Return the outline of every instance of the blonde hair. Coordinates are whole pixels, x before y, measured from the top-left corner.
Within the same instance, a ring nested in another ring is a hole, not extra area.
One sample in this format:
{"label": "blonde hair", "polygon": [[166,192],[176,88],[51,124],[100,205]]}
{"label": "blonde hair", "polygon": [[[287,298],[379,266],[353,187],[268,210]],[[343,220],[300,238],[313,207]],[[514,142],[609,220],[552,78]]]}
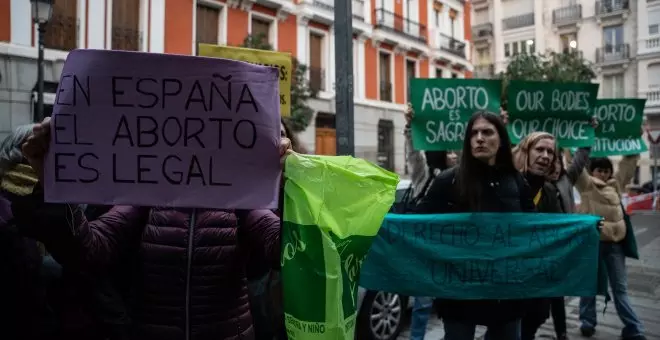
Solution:
{"label": "blonde hair", "polygon": [[[554,143],[555,151],[557,150],[556,139],[552,134],[545,132],[532,132],[522,139],[516,147],[512,150],[514,165],[519,172],[524,173],[528,172],[529,162],[529,152],[540,140],[547,139],[551,139]],[[547,174],[550,174],[554,171],[556,158],[557,157],[556,152],[550,164],[550,168]]]}

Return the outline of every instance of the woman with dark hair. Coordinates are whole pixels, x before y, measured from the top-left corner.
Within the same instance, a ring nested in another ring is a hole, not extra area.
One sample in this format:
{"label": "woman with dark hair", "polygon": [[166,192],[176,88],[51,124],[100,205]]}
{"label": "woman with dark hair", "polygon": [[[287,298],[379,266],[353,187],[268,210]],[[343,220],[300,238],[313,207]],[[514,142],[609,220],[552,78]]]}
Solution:
{"label": "woman with dark hair", "polygon": [[[629,155],[622,158],[618,165],[618,171],[614,172],[612,163],[607,157],[590,159],[589,170],[583,170],[576,183],[576,187],[580,193],[581,203],[578,212],[599,215],[604,219],[601,228],[600,256],[605,266],[613,297],[615,308],[624,326],[620,337],[625,340],[645,340],[643,326],[640,319],[632,308],[627,292],[627,282],[625,256],[621,243],[625,238],[627,232],[625,218],[625,213],[621,204],[621,195],[626,185],[632,180],[640,155]],[[597,322],[596,303],[596,297],[580,297],[580,329],[583,336],[590,337],[594,335]]]}
{"label": "woman with dark hair", "polygon": [[[514,165],[507,131],[499,116],[488,112],[477,112],[472,116],[467,125],[460,162],[457,167],[444,172],[436,178],[416,209],[420,213],[503,212],[535,212],[532,194],[529,187]],[[443,318],[446,340],[473,340],[477,324],[487,326],[490,338],[496,340],[518,340],[520,321],[526,310],[526,300],[463,300],[437,299],[438,314]]]}

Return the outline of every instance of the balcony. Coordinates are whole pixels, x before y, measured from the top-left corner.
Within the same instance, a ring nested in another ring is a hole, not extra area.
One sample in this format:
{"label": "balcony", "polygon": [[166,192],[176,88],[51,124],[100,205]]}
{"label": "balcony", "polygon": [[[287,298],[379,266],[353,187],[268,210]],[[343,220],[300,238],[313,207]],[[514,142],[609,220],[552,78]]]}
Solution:
{"label": "balcony", "polygon": [[46,48],[66,51],[69,51],[77,48],[78,18],[54,13],[47,25],[44,35],[44,45]]}
{"label": "balcony", "polygon": [[625,69],[630,61],[630,44],[617,44],[615,45],[606,45],[602,47],[596,49],[596,66],[600,68],[616,68]]}
{"label": "balcony", "polygon": [[654,34],[656,35],[649,36],[641,39],[638,45],[638,55],[642,55],[656,53],[660,53],[660,34]]}
{"label": "balcony", "polygon": [[312,0],[312,4],[317,7],[321,8],[321,9],[330,11],[334,11],[334,0]]}
{"label": "balcony", "polygon": [[577,28],[582,19],[582,5],[572,5],[553,10],[552,21],[555,29],[560,27],[565,28]]}
{"label": "balcony", "polygon": [[494,64],[479,64],[481,65],[476,65],[474,69],[474,78],[481,79],[490,79],[494,78],[495,74],[495,69]]}
{"label": "balcony", "polygon": [[492,0],[472,0],[472,6],[474,10],[480,10],[487,9],[491,4]]}
{"label": "balcony", "polygon": [[493,23],[483,23],[476,25],[472,26],[472,40],[475,45],[484,44],[490,43],[493,37]]}
{"label": "balcony", "polygon": [[314,92],[326,91],[325,76],[325,69],[321,68],[311,67],[309,69],[309,83],[310,89]]}
{"label": "balcony", "polygon": [[644,113],[648,115],[660,115],[660,88],[650,88],[640,93],[641,95],[646,97],[646,101],[645,106]]}
{"label": "balcony", "polygon": [[[405,18],[383,8],[380,8],[375,10],[376,17],[375,28],[385,31],[391,32],[402,37],[411,39],[421,43],[426,44],[427,38],[426,26],[407,18]],[[391,43],[398,44],[400,40],[393,37],[387,40]]]}
{"label": "balcony", "polygon": [[392,102],[392,83],[388,82],[381,81],[379,90],[380,98],[378,98],[382,101]]}
{"label": "balcony", "polygon": [[466,58],[466,43],[458,40],[450,36],[440,33],[439,40],[439,48],[442,50],[464,59]]}
{"label": "balcony", "polygon": [[365,20],[365,5],[364,0],[352,0],[352,14],[354,19],[357,19],[363,21]]}
{"label": "balcony", "polygon": [[630,6],[628,0],[605,0],[601,1],[596,1],[595,5],[595,9],[596,19],[599,24],[603,24],[605,21],[608,25],[615,24],[622,24],[630,13]]}
{"label": "balcony", "polygon": [[525,14],[509,17],[502,20],[503,28],[505,30],[515,29],[520,28],[527,27],[535,25],[535,17],[533,12]]}

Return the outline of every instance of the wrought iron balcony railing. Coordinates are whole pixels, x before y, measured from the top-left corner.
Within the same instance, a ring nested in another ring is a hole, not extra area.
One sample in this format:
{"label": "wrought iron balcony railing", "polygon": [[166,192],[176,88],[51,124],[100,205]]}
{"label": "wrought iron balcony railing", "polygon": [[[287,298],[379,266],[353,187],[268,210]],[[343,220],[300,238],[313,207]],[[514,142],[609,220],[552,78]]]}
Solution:
{"label": "wrought iron balcony railing", "polygon": [[596,1],[595,6],[595,13],[600,16],[618,12],[630,9],[630,5],[628,0],[605,0],[603,1]]}
{"label": "wrought iron balcony railing", "polygon": [[574,5],[563,7],[553,10],[553,24],[557,25],[558,24],[563,24],[575,22],[582,18],[582,6],[578,4],[579,5]]}
{"label": "wrought iron balcony railing", "polygon": [[375,9],[376,17],[376,22],[375,24],[376,28],[389,30],[407,37],[424,42],[426,42],[427,33],[426,30],[426,26],[407,18],[405,18],[383,8]]}
{"label": "wrought iron balcony railing", "polygon": [[466,56],[466,43],[465,43],[447,35],[440,33],[440,38],[439,43],[440,49],[460,57],[465,58]]}
{"label": "wrought iron balcony railing", "polygon": [[508,30],[509,29],[513,29],[531,26],[535,25],[534,12],[525,14],[514,16],[503,19],[503,28]]}
{"label": "wrought iron balcony railing", "polygon": [[606,63],[624,61],[630,58],[630,45],[626,43],[621,44],[617,44],[613,45],[612,44],[608,44],[603,47],[597,48],[596,53],[596,63]]}

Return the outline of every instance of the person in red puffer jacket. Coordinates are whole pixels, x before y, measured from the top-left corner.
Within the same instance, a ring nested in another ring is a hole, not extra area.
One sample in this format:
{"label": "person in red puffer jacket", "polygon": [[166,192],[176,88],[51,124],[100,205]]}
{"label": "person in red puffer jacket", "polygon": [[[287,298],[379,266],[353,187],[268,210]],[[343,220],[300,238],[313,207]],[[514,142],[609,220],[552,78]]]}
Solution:
{"label": "person in red puffer jacket", "polygon": [[[88,221],[79,206],[44,203],[42,186],[37,185],[33,194],[13,202],[12,211],[19,227],[27,234],[44,242],[55,258],[64,265],[98,269],[112,265],[125,254],[136,251],[135,266],[130,269],[131,281],[128,308],[132,322],[129,339],[151,340],[255,339],[248,297],[246,271],[247,261],[258,258],[275,268],[279,267],[280,241],[280,219],[270,210],[245,211],[178,208],[156,208],[117,206],[93,221]],[[35,127],[34,133],[23,146],[23,151],[33,168],[42,174],[44,156],[50,140],[50,120],[46,120]],[[289,139],[282,139],[280,150],[282,161],[290,149]],[[48,228],[41,228],[43,221],[48,221]]]}

